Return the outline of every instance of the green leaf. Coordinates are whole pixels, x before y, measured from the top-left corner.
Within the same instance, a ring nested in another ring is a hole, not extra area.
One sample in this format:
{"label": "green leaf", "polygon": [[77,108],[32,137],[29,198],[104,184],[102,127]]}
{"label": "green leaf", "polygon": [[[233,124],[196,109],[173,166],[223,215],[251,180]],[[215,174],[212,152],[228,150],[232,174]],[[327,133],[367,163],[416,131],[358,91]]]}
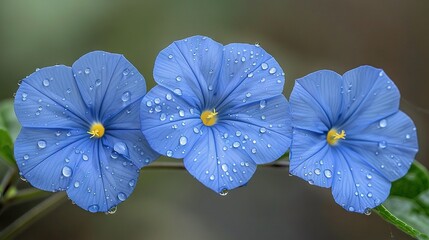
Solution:
{"label": "green leaf", "polygon": [[16,139],[21,127],[15,115],[14,108],[14,103],[12,99],[5,99],[7,100],[2,100],[0,103],[0,129],[6,130],[10,135],[12,139]]}
{"label": "green leaf", "polygon": [[406,233],[415,238],[429,240],[429,173],[425,167],[416,161],[414,161],[407,175],[393,183],[389,198],[382,205],[378,206],[375,210],[380,216]]}
{"label": "green leaf", "polygon": [[13,151],[13,145],[12,140],[7,131],[0,129],[0,158],[4,159],[9,165],[14,166],[15,166],[15,161]]}

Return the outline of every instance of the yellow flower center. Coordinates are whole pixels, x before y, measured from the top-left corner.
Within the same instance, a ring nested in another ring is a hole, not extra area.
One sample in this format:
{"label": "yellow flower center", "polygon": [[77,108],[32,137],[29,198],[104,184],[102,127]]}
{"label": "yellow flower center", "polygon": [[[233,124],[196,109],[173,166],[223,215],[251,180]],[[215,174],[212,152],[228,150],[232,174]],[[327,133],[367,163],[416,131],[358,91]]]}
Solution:
{"label": "yellow flower center", "polygon": [[336,145],[339,140],[341,139],[345,139],[346,135],[345,131],[343,129],[339,134],[336,129],[331,129],[328,133],[326,138],[327,142],[331,145]]}
{"label": "yellow flower center", "polygon": [[201,115],[200,117],[204,125],[208,126],[212,126],[217,123],[217,119],[218,111],[217,113],[215,109],[211,110],[213,111],[208,110],[204,111]]}
{"label": "yellow flower center", "polygon": [[100,138],[104,135],[105,131],[105,129],[103,125],[101,123],[97,122],[92,124],[90,129],[87,133],[91,135],[90,138],[95,138],[93,137]]}

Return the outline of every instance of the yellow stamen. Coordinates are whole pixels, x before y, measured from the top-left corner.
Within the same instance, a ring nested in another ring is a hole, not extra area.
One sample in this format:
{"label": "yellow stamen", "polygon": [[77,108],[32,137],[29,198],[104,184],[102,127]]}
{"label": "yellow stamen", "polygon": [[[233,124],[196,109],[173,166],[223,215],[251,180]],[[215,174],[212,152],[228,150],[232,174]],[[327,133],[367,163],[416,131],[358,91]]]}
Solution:
{"label": "yellow stamen", "polygon": [[207,110],[202,113],[200,117],[204,125],[208,126],[212,126],[213,125],[217,122],[217,117],[218,113],[214,108],[213,111]]}
{"label": "yellow stamen", "polygon": [[336,129],[331,129],[328,133],[326,138],[327,142],[331,145],[335,145],[341,139],[345,139],[346,135],[345,131],[343,129],[339,134]]}
{"label": "yellow stamen", "polygon": [[104,126],[100,123],[97,122],[92,124],[90,129],[87,133],[91,135],[90,138],[95,138],[93,137],[100,138],[104,135],[105,131],[105,130]]}

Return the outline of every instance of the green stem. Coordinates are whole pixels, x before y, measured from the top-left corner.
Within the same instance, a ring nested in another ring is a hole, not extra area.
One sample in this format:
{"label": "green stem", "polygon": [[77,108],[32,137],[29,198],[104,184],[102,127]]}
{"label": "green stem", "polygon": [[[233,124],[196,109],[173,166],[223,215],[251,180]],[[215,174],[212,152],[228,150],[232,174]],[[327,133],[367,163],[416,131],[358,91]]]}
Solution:
{"label": "green stem", "polygon": [[[176,162],[155,162],[149,165],[144,167],[142,170],[151,169],[176,169],[178,170],[185,169],[183,162],[178,162],[180,161]],[[281,160],[268,164],[259,165],[262,167],[269,168],[288,168],[289,166],[289,161],[285,159],[286,160]]]}
{"label": "green stem", "polygon": [[16,168],[10,168],[7,172],[5,176],[3,178],[0,184],[0,200],[2,199],[9,188],[18,176]]}
{"label": "green stem", "polygon": [[61,204],[65,199],[65,193],[56,193],[33,208],[17,219],[2,231],[0,233],[0,240],[4,240],[11,239],[19,233],[29,226],[34,222],[47,214],[53,210]]}

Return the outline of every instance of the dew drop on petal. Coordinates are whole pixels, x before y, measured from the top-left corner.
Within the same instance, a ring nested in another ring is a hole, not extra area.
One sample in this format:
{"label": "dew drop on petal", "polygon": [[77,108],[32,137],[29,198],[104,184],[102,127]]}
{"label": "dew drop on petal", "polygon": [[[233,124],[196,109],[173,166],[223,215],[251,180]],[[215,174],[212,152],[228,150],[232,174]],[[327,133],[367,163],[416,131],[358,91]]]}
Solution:
{"label": "dew drop on petal", "polygon": [[256,154],[257,150],[256,148],[252,148],[251,151],[253,154]]}
{"label": "dew drop on petal", "polygon": [[262,127],[259,129],[260,133],[265,133],[266,132],[266,128]]}
{"label": "dew drop on petal", "polygon": [[228,166],[226,164],[222,164],[221,167],[224,172],[227,172],[228,170]]}
{"label": "dew drop on petal", "polygon": [[264,70],[268,69],[268,64],[266,63],[262,63],[261,68]]}
{"label": "dew drop on petal", "polygon": [[94,213],[98,212],[99,208],[100,207],[96,204],[89,206],[88,209],[89,212]]}
{"label": "dew drop on petal", "polygon": [[176,81],[180,82],[182,79],[180,76],[177,76],[176,79]]}
{"label": "dew drop on petal", "polygon": [[168,157],[172,157],[173,153],[171,150],[168,150],[166,153],[166,154]]}
{"label": "dew drop on petal", "polygon": [[275,74],[277,70],[275,67],[271,67],[273,68],[270,68],[269,73],[271,74]]}
{"label": "dew drop on petal", "polygon": [[74,187],[77,188],[81,185],[80,184],[77,180],[74,184]]}
{"label": "dew drop on petal", "polygon": [[95,84],[97,87],[101,85],[101,80],[100,79],[96,79]]}
{"label": "dew drop on petal", "polygon": [[131,93],[128,91],[127,91],[123,93],[121,99],[123,102],[126,102],[130,100]]}
{"label": "dew drop on petal", "polygon": [[215,177],[216,176],[212,175],[208,178],[213,181],[215,178]]}
{"label": "dew drop on petal", "polygon": [[378,143],[378,147],[381,149],[383,149],[387,147],[387,145],[386,141],[381,141]]}
{"label": "dew drop on petal", "polygon": [[172,95],[169,93],[167,93],[165,97],[168,101],[172,100]]}
{"label": "dew drop on petal", "polygon": [[317,168],[314,170],[314,172],[316,175],[320,175],[321,174],[321,170]]}
{"label": "dew drop on petal", "polygon": [[70,167],[66,166],[62,168],[62,175],[65,177],[70,177],[72,174],[72,169]]}
{"label": "dew drop on petal", "polygon": [[90,68],[86,68],[84,71],[84,72],[86,75],[90,74],[91,71]]}
{"label": "dew drop on petal", "polygon": [[222,191],[218,194],[221,196],[226,196],[228,194],[228,190],[226,189],[222,189]]}
{"label": "dew drop on petal", "polygon": [[184,117],[185,115],[185,114],[184,110],[179,110],[179,116]]}
{"label": "dew drop on petal", "polygon": [[37,144],[40,149],[42,149],[46,148],[46,141],[42,140],[39,140]]}
{"label": "dew drop on petal", "polygon": [[193,130],[194,133],[198,134],[200,132],[198,128],[196,127],[194,127]]}
{"label": "dew drop on petal", "polygon": [[130,187],[136,186],[135,185],[135,180],[133,179],[131,179],[128,184]]}
{"label": "dew drop on petal", "polygon": [[260,109],[264,109],[266,106],[266,101],[265,100],[261,100],[260,103]]}
{"label": "dew drop on petal", "polygon": [[387,120],[385,119],[383,119],[379,121],[379,127],[382,128],[386,127],[387,125]]}
{"label": "dew drop on petal", "polygon": [[165,121],[166,119],[166,114],[165,113],[161,113],[160,118],[161,121]]}
{"label": "dew drop on petal", "polygon": [[127,197],[125,193],[121,192],[120,193],[119,192],[117,196],[120,201],[125,201]]}
{"label": "dew drop on petal", "polygon": [[44,79],[46,80],[43,80],[43,84],[46,88],[47,87],[51,84],[50,83],[48,79]]}
{"label": "dew drop on petal", "polygon": [[123,142],[118,142],[114,144],[114,151],[122,155],[128,155],[128,149],[127,145]]}
{"label": "dew drop on petal", "polygon": [[26,153],[23,157],[24,160],[28,160],[29,159],[29,155],[27,154]]}
{"label": "dew drop on petal", "polygon": [[86,161],[89,159],[87,155],[85,154],[83,154],[82,157],[83,160]]}
{"label": "dew drop on petal", "polygon": [[233,147],[236,148],[238,148],[240,145],[241,144],[237,141],[233,143]]}
{"label": "dew drop on petal", "polygon": [[148,100],[146,103],[147,108],[148,107],[151,107],[153,105],[152,102]]}
{"label": "dew drop on petal", "polygon": [[181,136],[183,137],[180,137],[179,141],[180,145],[184,146],[185,145],[187,144],[187,138],[185,136]]}
{"label": "dew drop on petal", "polygon": [[242,135],[241,131],[236,131],[236,136],[239,137]]}
{"label": "dew drop on petal", "polygon": [[181,96],[182,94],[182,93],[181,89],[177,88],[176,89],[175,88],[173,92],[178,95]]}
{"label": "dew drop on petal", "polygon": [[327,178],[331,178],[332,176],[332,172],[328,169],[327,168],[324,172],[325,177]]}
{"label": "dew drop on petal", "polygon": [[370,208],[366,208],[364,211],[364,214],[368,216],[371,215],[372,211]]}
{"label": "dew drop on petal", "polygon": [[355,209],[351,206],[347,209],[351,212],[355,211]]}

